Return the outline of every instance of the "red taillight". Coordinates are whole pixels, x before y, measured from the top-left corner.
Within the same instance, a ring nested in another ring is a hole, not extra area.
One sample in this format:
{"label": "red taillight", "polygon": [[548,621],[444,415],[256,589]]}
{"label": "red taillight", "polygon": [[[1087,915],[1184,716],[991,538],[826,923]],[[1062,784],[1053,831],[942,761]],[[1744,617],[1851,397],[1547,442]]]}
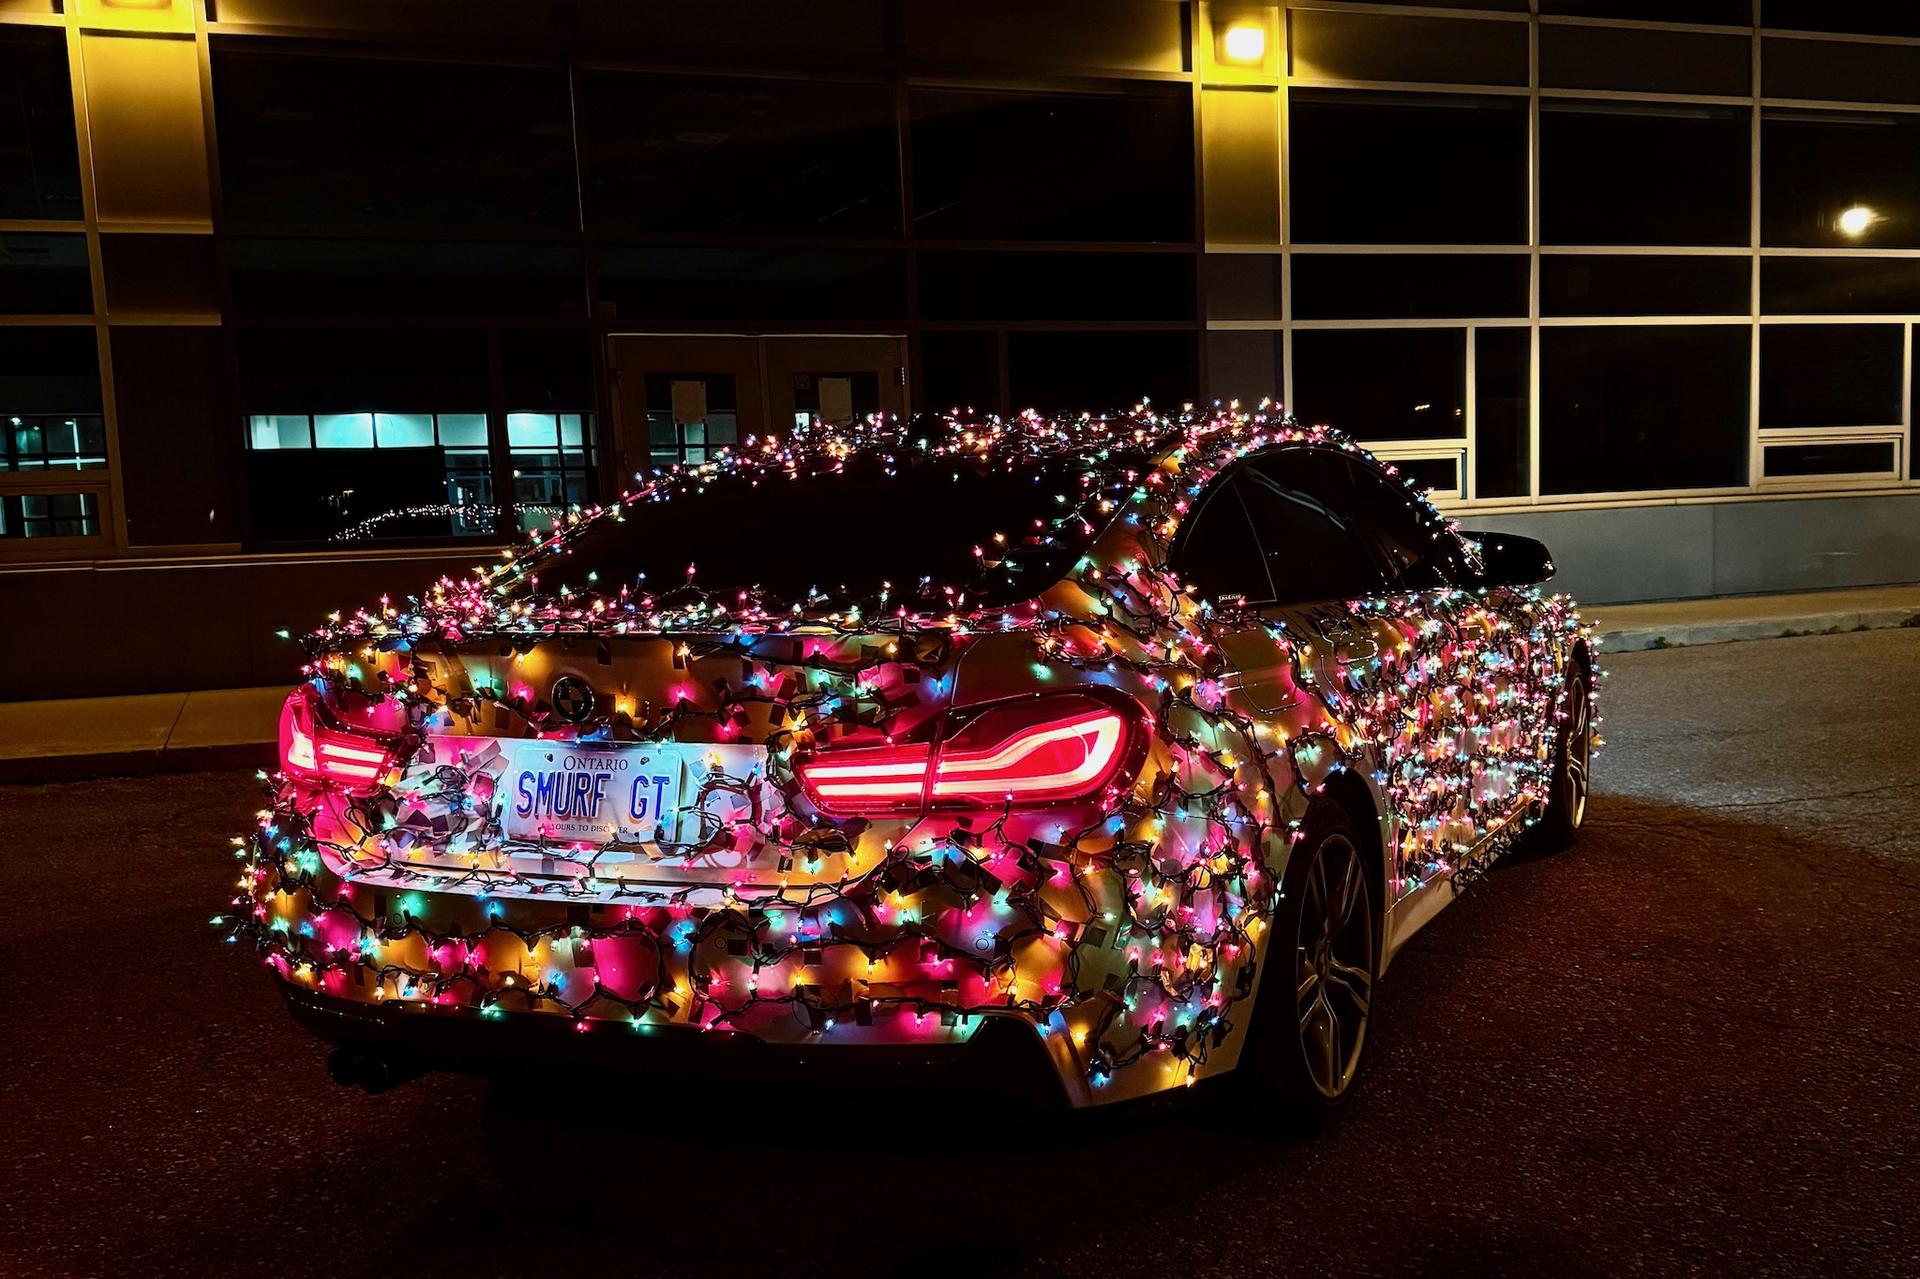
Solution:
{"label": "red taillight", "polygon": [[286,773],[310,782],[332,783],[350,791],[371,792],[393,767],[394,752],[388,738],[340,729],[324,722],[312,686],[302,685],[287,698],[281,714],[279,737],[281,767]]}
{"label": "red taillight", "polygon": [[930,750],[926,743],[828,750],[800,764],[797,770],[811,800],[824,812],[848,815],[919,807],[924,798]]}
{"label": "red taillight", "polygon": [[1110,787],[1129,783],[1145,749],[1145,719],[1138,710],[1085,694],[1064,693],[1003,702],[973,713],[934,747],[922,743],[825,749],[798,764],[797,771],[810,799],[824,812],[835,815],[917,811],[928,805],[947,808],[1053,803],[1090,798]]}

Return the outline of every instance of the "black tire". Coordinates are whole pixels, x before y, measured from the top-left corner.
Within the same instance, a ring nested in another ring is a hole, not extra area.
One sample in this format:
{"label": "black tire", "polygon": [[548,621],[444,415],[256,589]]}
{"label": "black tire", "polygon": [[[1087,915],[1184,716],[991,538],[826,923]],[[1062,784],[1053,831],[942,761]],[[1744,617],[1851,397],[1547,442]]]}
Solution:
{"label": "black tire", "polygon": [[1311,1131],[1346,1103],[1360,1073],[1373,1013],[1380,917],[1365,859],[1370,855],[1346,813],[1335,804],[1311,808],[1283,880],[1283,895],[1277,906],[1245,1056],[1235,1072],[1269,1117]]}
{"label": "black tire", "polygon": [[1591,793],[1591,764],[1593,729],[1590,681],[1584,665],[1577,662],[1570,667],[1565,714],[1555,740],[1552,775],[1546,805],[1540,821],[1529,834],[1529,843],[1536,852],[1556,852],[1573,845],[1585,817]]}

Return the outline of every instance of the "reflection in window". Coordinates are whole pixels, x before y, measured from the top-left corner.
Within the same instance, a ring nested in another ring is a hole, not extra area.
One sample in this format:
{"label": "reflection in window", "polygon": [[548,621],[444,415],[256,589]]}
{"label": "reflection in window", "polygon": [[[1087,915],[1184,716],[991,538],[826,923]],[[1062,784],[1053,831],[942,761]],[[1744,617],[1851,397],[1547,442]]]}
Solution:
{"label": "reflection in window", "polygon": [[0,496],[0,539],[82,537],[98,536],[100,532],[98,501],[96,495],[88,493],[28,494]]}
{"label": "reflection in window", "polygon": [[1748,368],[1751,329],[1743,325],[1549,327],[1540,331],[1541,373],[1540,472],[1543,495],[1721,487],[1746,484],[1748,463]]}
{"label": "reflection in window", "polygon": [[1305,243],[1522,244],[1526,242],[1527,109],[1523,98],[1314,90],[1290,94],[1292,222],[1295,240]]}
{"label": "reflection in window", "polygon": [[1541,234],[1544,243],[1588,245],[1746,245],[1748,241],[1750,127],[1748,109],[1716,106],[1548,100],[1541,104],[1540,130]]}
{"label": "reflection in window", "polygon": [[881,408],[879,375],[871,370],[845,372],[817,373],[795,373],[794,381],[795,425],[802,427],[817,423],[843,425],[879,412]]}
{"label": "reflection in window", "polygon": [[101,468],[106,465],[104,423],[98,414],[37,414],[33,415],[10,415],[5,420],[4,438],[0,440],[0,471],[80,470]]}
{"label": "reflection in window", "polygon": [[679,374],[657,373],[645,375],[644,384],[650,460],[653,466],[697,465],[740,440],[735,380],[732,374]]}
{"label": "reflection in window", "polygon": [[248,416],[247,444],[254,487],[256,534],[269,539],[352,540],[406,536],[482,536],[494,533],[496,514],[484,413],[365,413],[255,414]]}
{"label": "reflection in window", "polygon": [[513,470],[515,511],[522,531],[549,524],[570,507],[587,503],[593,495],[593,452],[590,414],[577,413],[509,412],[507,416],[509,451]]}

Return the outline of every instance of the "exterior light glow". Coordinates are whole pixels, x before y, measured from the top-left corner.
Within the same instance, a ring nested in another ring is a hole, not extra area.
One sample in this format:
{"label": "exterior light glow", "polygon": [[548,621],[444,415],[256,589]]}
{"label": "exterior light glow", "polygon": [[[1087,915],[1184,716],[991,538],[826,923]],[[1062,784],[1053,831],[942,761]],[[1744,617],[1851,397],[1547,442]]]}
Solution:
{"label": "exterior light glow", "polygon": [[1866,205],[1855,205],[1844,210],[1837,219],[1837,226],[1842,233],[1850,237],[1857,237],[1865,233],[1878,218],[1874,210]]}
{"label": "exterior light glow", "polygon": [[1224,60],[1240,64],[1256,64],[1262,61],[1265,52],[1266,34],[1264,26],[1251,23],[1231,25],[1223,35]]}

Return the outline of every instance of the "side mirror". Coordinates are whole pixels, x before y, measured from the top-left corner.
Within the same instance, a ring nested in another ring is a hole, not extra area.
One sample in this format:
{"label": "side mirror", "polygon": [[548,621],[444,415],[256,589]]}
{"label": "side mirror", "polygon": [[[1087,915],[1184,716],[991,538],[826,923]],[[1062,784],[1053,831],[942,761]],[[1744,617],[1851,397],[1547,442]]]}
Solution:
{"label": "side mirror", "polygon": [[1482,581],[1491,586],[1525,587],[1539,585],[1554,576],[1555,568],[1548,549],[1538,540],[1511,533],[1463,531],[1462,536],[1479,547],[1484,566]]}

